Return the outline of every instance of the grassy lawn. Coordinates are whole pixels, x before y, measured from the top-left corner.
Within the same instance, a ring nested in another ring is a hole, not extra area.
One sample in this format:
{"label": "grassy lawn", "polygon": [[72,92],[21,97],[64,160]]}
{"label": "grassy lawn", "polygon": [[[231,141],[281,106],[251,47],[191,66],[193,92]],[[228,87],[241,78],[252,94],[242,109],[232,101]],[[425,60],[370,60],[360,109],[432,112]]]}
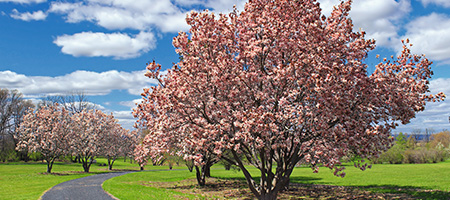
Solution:
{"label": "grassy lawn", "polygon": [[[450,161],[434,164],[413,164],[391,165],[387,164],[379,165],[374,165],[371,170],[361,171],[351,166],[347,166],[345,178],[335,177],[329,169],[321,168],[318,173],[312,173],[311,168],[296,168],[291,177],[291,183],[300,187],[308,187],[313,184],[324,185],[349,186],[353,190],[364,191],[367,193],[384,193],[406,195],[422,199],[450,199]],[[205,190],[195,186],[195,173],[190,173],[187,171],[148,171],[129,174],[120,177],[116,177],[107,181],[103,185],[104,189],[120,199],[178,199],[180,198],[199,199]],[[211,170],[211,175],[215,177],[214,181],[221,181],[225,184],[224,180],[233,180],[239,182],[239,184],[233,183],[235,187],[245,187],[245,181],[241,171],[226,171],[220,168],[216,168]],[[223,190],[222,195],[215,194],[214,198],[218,197],[223,199],[228,191],[218,188],[215,190]],[[250,169],[251,173],[257,177],[258,171],[255,169]]]}
{"label": "grassy lawn", "polygon": [[[62,182],[95,174],[99,173],[108,172],[107,166],[99,166],[100,163],[107,163],[106,159],[98,158],[98,164],[92,164],[90,173],[84,173],[81,164],[70,164],[58,162],[53,165],[52,174],[46,174],[46,163],[37,162],[19,163],[12,163],[0,164],[0,199],[38,199],[45,191]],[[112,169],[140,170],[137,164],[131,164],[128,162],[124,163],[123,160],[116,160]]]}
{"label": "grassy lawn", "polygon": [[148,171],[133,173],[126,176],[122,176],[116,177],[111,181],[107,181],[103,184],[103,188],[107,191],[112,194],[116,197],[123,200],[130,199],[187,199],[185,198],[194,199],[201,199],[201,195],[186,194],[181,192],[166,188],[154,187],[150,181],[159,183],[160,182],[169,182],[178,183],[178,186],[184,186],[180,184],[183,180],[195,178],[195,173],[191,173],[186,170],[172,170],[170,171]]}
{"label": "grassy lawn", "polygon": [[[351,166],[346,167],[347,176],[343,178],[333,176],[329,169],[321,168],[319,173],[314,174],[310,168],[296,168],[291,177],[292,186],[305,188],[320,185],[348,186],[354,190],[377,193],[407,195],[423,199],[450,199],[450,160],[442,163],[432,164],[375,165],[370,169],[363,172]],[[111,179],[105,182],[103,186],[105,190],[122,200],[133,199],[195,199],[218,198],[238,198],[251,196],[246,186],[242,171],[227,171],[218,165],[213,167],[211,174],[214,178],[208,180],[208,187],[200,188],[196,186],[195,173],[191,173],[183,166],[175,167],[174,170],[166,171],[167,166],[147,166],[146,171],[129,174]],[[97,164],[92,164],[91,173],[82,173],[83,169],[80,164],[55,163],[52,174],[46,174],[46,163],[16,163],[0,164],[0,199],[37,199],[47,190],[59,183],[69,180],[99,173],[108,172],[107,166],[99,166],[99,163],[106,163],[105,159],[99,158]],[[122,160],[117,160],[113,168],[117,170],[139,170],[137,164],[131,164]],[[290,196],[299,197],[312,197],[308,194],[291,193]],[[258,171],[254,168],[249,170],[257,178]],[[316,192],[316,187],[311,191]]]}

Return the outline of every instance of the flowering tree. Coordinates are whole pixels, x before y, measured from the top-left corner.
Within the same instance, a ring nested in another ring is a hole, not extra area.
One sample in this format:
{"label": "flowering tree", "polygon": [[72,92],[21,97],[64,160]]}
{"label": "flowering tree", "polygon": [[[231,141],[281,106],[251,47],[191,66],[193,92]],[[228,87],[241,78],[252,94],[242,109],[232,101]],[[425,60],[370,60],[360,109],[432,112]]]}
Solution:
{"label": "flowering tree", "polygon": [[72,115],[72,132],[70,136],[71,140],[69,142],[70,148],[70,152],[74,155],[78,156],[82,162],[83,168],[85,172],[89,172],[89,169],[95,157],[100,154],[105,145],[104,142],[107,140],[103,139],[108,136],[109,131],[112,131],[117,122],[112,115],[108,115],[99,110],[86,110]]}
{"label": "flowering tree", "polygon": [[138,163],[140,167],[140,170],[144,170],[144,166],[147,164],[149,156],[149,149],[144,146],[143,144],[139,144],[138,146],[137,144],[134,150],[134,155],[135,159]]}
{"label": "flowering tree", "polygon": [[130,161],[132,161],[132,157],[134,156],[134,150],[136,146],[138,143],[139,133],[137,129],[134,130],[130,132],[130,131],[125,132],[128,134],[123,135],[123,139],[124,139],[122,146],[122,154],[124,157],[124,162],[125,162],[127,157],[130,157]]}
{"label": "flowering tree", "polygon": [[125,129],[124,129],[116,122],[115,124],[113,123],[106,133],[102,138],[102,155],[106,157],[108,161],[108,169],[111,170],[113,165],[115,161],[119,156],[124,154],[123,152],[125,151],[128,133],[129,131]]}
{"label": "flowering tree", "polygon": [[44,106],[35,111],[31,110],[24,117],[19,129],[18,134],[19,143],[17,145],[17,149],[22,150],[27,150],[30,152],[40,152],[43,156],[47,163],[47,173],[51,173],[52,167],[55,159],[67,152],[67,137],[70,132],[70,117],[68,111],[56,105],[50,105]]}
{"label": "flowering tree", "polygon": [[[277,193],[288,186],[290,176],[296,164],[301,160],[310,164],[316,172],[319,164],[334,170],[336,175],[345,176],[339,160],[342,156],[351,154],[367,158],[374,157],[389,147],[392,141],[388,134],[400,123],[408,123],[415,113],[424,109],[426,101],[443,100],[444,94],[427,95],[429,79],[432,73],[430,69],[431,62],[422,56],[412,55],[408,47],[408,41],[404,42],[403,51],[396,59],[386,60],[376,66],[373,73],[369,74],[364,60],[370,50],[375,49],[375,41],[364,39],[365,32],[353,32],[352,20],[348,17],[352,1],[344,1],[327,17],[323,16],[318,3],[313,0],[253,0],[246,4],[244,11],[217,15],[207,11],[200,13],[193,12],[185,19],[191,27],[189,34],[181,32],[172,42],[182,59],[164,76],[160,75],[161,66],[154,62],[149,64],[146,76],[159,80],[160,85],[144,90],[143,101],[134,111],[139,124],[147,126],[151,131],[157,148],[164,149],[171,145],[178,145],[183,153],[197,161],[197,165],[204,163],[204,155],[197,152],[206,151],[231,161],[241,169],[245,176],[250,189],[258,199],[276,199]],[[240,155],[244,155],[245,159],[260,170],[260,182],[256,181],[246,168]],[[232,159],[224,157],[223,153],[226,149],[231,151]],[[360,169],[365,169],[366,164],[358,163]]]}

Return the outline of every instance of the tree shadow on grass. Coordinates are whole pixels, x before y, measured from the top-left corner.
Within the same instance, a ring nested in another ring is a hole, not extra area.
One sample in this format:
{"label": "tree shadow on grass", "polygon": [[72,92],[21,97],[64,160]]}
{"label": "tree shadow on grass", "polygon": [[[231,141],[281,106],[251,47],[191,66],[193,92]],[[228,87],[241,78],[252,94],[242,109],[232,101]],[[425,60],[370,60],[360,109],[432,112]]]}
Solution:
{"label": "tree shadow on grass", "polygon": [[[316,184],[312,184],[322,179],[308,177],[296,176],[291,178],[291,184],[287,190],[278,194],[278,199],[366,199],[450,199],[450,192],[435,190],[428,188],[415,187],[409,186],[387,185],[351,186],[339,186]],[[248,188],[245,178],[241,177],[215,177],[207,179],[206,186],[202,187],[198,186],[195,179],[191,179],[175,182],[152,182],[143,184],[152,187],[162,188],[176,190],[183,193],[200,194],[206,198],[216,198],[249,199],[254,199],[253,195]]]}
{"label": "tree shadow on grass", "polygon": [[359,189],[370,191],[378,193],[382,193],[403,194],[407,194],[413,197],[420,199],[450,199],[450,192],[443,191],[431,189],[430,188],[418,187],[408,186],[386,185],[371,185],[367,186],[358,186],[354,187]]}
{"label": "tree shadow on grass", "polygon": [[328,183],[318,184],[314,184],[316,180],[321,180],[320,178],[314,179],[307,177],[295,176],[297,177],[291,177],[291,182],[289,190],[285,193],[295,196],[295,195],[306,196],[314,199],[317,198],[346,199],[422,199],[450,199],[450,192],[437,190],[424,187],[403,186],[395,185],[386,185],[388,184],[380,185],[356,186],[343,186],[325,185]]}

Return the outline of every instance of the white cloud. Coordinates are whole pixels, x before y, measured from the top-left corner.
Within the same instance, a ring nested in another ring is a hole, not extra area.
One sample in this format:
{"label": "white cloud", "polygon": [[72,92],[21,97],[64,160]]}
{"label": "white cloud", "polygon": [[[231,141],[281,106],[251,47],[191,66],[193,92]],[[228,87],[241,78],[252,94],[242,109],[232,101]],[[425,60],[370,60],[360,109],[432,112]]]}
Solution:
{"label": "white cloud", "polygon": [[132,29],[146,31],[156,28],[164,32],[176,32],[189,29],[184,19],[186,12],[172,4],[170,0],[141,0],[137,1],[123,0],[90,0],[82,2],[76,3],[56,2],[52,2],[49,12],[59,13],[65,15],[67,22],[76,23],[83,21],[89,21],[108,29],[115,30]]}
{"label": "white cloud", "polygon": [[16,3],[25,4],[38,3],[42,3],[47,1],[45,0],[0,0],[0,4],[2,2],[9,2]]}
{"label": "white cloud", "polygon": [[114,70],[110,71],[102,72],[101,73],[86,71],[78,71],[62,76],[53,77],[43,76],[27,76],[9,71],[0,71],[0,85],[9,89],[17,89],[27,97],[40,97],[44,96],[65,94],[71,91],[81,91],[88,95],[104,95],[108,94],[113,90],[126,90],[131,94],[138,95],[142,92],[142,88],[158,83],[154,80],[144,76],[146,70],[129,72],[121,72]]}
{"label": "white cloud", "polygon": [[447,8],[449,8],[450,6],[450,1],[448,0],[420,0],[424,6],[428,6],[430,4],[434,4],[446,7]]}
{"label": "white cloud", "polygon": [[123,128],[132,130],[133,128],[134,123],[135,125],[136,119],[133,117],[131,109],[127,111],[113,111],[112,113],[115,118],[119,120],[119,122]]}
{"label": "white cloud", "polygon": [[30,21],[34,20],[36,21],[41,20],[45,20],[47,16],[47,13],[45,13],[42,11],[41,10],[33,12],[34,13],[27,12],[23,13],[19,13],[16,9],[13,9],[12,12],[13,12],[10,16],[15,19],[19,19],[25,21]]}
{"label": "white cloud", "polygon": [[[398,24],[411,10],[410,1],[406,0],[365,0],[363,1],[354,1],[350,15],[354,24],[354,30],[358,31],[361,28],[367,33],[366,38],[371,38],[376,39],[377,45],[388,47],[399,46],[400,42],[398,34],[399,28]],[[319,0],[323,13],[328,17],[334,6],[339,4],[340,0]]]}
{"label": "white cloud", "polygon": [[136,100],[129,101],[125,101],[119,102],[120,105],[125,106],[131,108],[135,108],[136,106],[136,104],[138,104],[142,102],[142,99],[134,99]]}
{"label": "white cloud", "polygon": [[117,118],[126,119],[134,119],[132,115],[132,114],[131,110],[127,111],[113,111],[113,115]]}
{"label": "white cloud", "polygon": [[244,9],[244,6],[247,1],[239,0],[210,0],[203,4],[207,7],[212,8],[212,9],[214,12],[218,12],[227,13],[233,11],[233,6],[236,5],[237,9],[241,11]]}
{"label": "white cloud", "polygon": [[54,41],[55,44],[61,47],[63,53],[72,55],[77,57],[80,56],[97,57],[101,56],[108,57],[113,57],[117,59],[123,59],[137,57],[143,53],[147,52],[155,47],[155,42],[156,40],[153,34],[154,33],[142,32],[132,38],[128,34],[118,33],[114,33],[108,34],[99,32],[95,33],[91,32],[83,32],[72,35],[68,35],[58,36]]}
{"label": "white cloud", "polygon": [[427,16],[420,17],[410,22],[406,26],[406,33],[402,38],[409,38],[413,45],[411,48],[412,52],[418,54],[425,54],[429,59],[439,61],[450,62],[450,17],[446,15],[442,14],[433,13]]}
{"label": "white cloud", "polygon": [[173,1],[167,0],[138,0],[134,1],[130,0],[88,0],[81,2],[74,3],[62,2],[52,2],[50,7],[49,12],[58,13],[66,16],[67,22],[76,23],[83,21],[90,21],[102,27],[112,30],[134,29],[136,30],[147,31],[151,29],[157,29],[163,32],[172,32],[187,31],[189,28],[185,21],[186,14],[195,6],[205,7],[215,12],[227,12],[232,11],[233,5],[237,5],[238,9],[242,10],[246,1],[242,0],[211,0],[205,1],[193,0],[177,0]]}

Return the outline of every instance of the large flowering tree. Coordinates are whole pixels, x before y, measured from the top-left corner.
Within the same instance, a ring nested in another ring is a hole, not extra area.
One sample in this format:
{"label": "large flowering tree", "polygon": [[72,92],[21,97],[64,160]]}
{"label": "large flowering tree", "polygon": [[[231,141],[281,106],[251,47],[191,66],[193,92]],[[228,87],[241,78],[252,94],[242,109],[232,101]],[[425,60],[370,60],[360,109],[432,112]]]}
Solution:
{"label": "large flowering tree", "polygon": [[70,124],[71,126],[71,121],[69,112],[63,108],[59,107],[57,103],[56,104],[43,106],[36,110],[29,110],[28,114],[25,115],[18,131],[18,140],[17,149],[22,150],[26,150],[30,152],[38,152],[42,154],[47,163],[47,173],[51,173],[51,172],[55,159],[67,153],[68,147],[68,137],[71,131]]}
{"label": "large flowering tree", "polygon": [[[204,165],[204,151],[223,157],[222,151],[229,150],[233,158],[225,158],[239,167],[244,174],[250,189],[258,199],[276,199],[277,193],[289,185],[289,178],[296,164],[302,160],[317,170],[319,164],[335,170],[336,175],[345,175],[339,161],[342,156],[350,154],[370,158],[387,149],[391,143],[389,132],[401,123],[408,123],[415,113],[424,109],[426,101],[443,100],[444,94],[428,95],[428,80],[432,73],[430,69],[431,62],[424,57],[411,54],[408,48],[408,42],[404,42],[403,50],[396,59],[387,60],[375,66],[374,72],[370,74],[364,61],[369,51],[375,48],[375,41],[364,39],[365,32],[353,32],[352,20],[348,17],[352,1],[344,1],[334,9],[328,17],[323,16],[318,3],[313,0],[250,0],[243,11],[216,15],[207,11],[201,13],[193,12],[185,18],[190,27],[189,34],[181,32],[172,41],[181,60],[162,77],[160,73],[161,65],[149,63],[147,77],[159,79],[160,85],[144,90],[143,101],[134,111],[139,123],[151,130],[148,139],[155,140],[153,148],[166,149],[174,144],[189,158],[196,160],[197,165]],[[240,155],[244,155],[246,161],[260,170],[260,181],[256,181],[246,168],[244,161]],[[361,164],[363,170],[367,165]]]}

